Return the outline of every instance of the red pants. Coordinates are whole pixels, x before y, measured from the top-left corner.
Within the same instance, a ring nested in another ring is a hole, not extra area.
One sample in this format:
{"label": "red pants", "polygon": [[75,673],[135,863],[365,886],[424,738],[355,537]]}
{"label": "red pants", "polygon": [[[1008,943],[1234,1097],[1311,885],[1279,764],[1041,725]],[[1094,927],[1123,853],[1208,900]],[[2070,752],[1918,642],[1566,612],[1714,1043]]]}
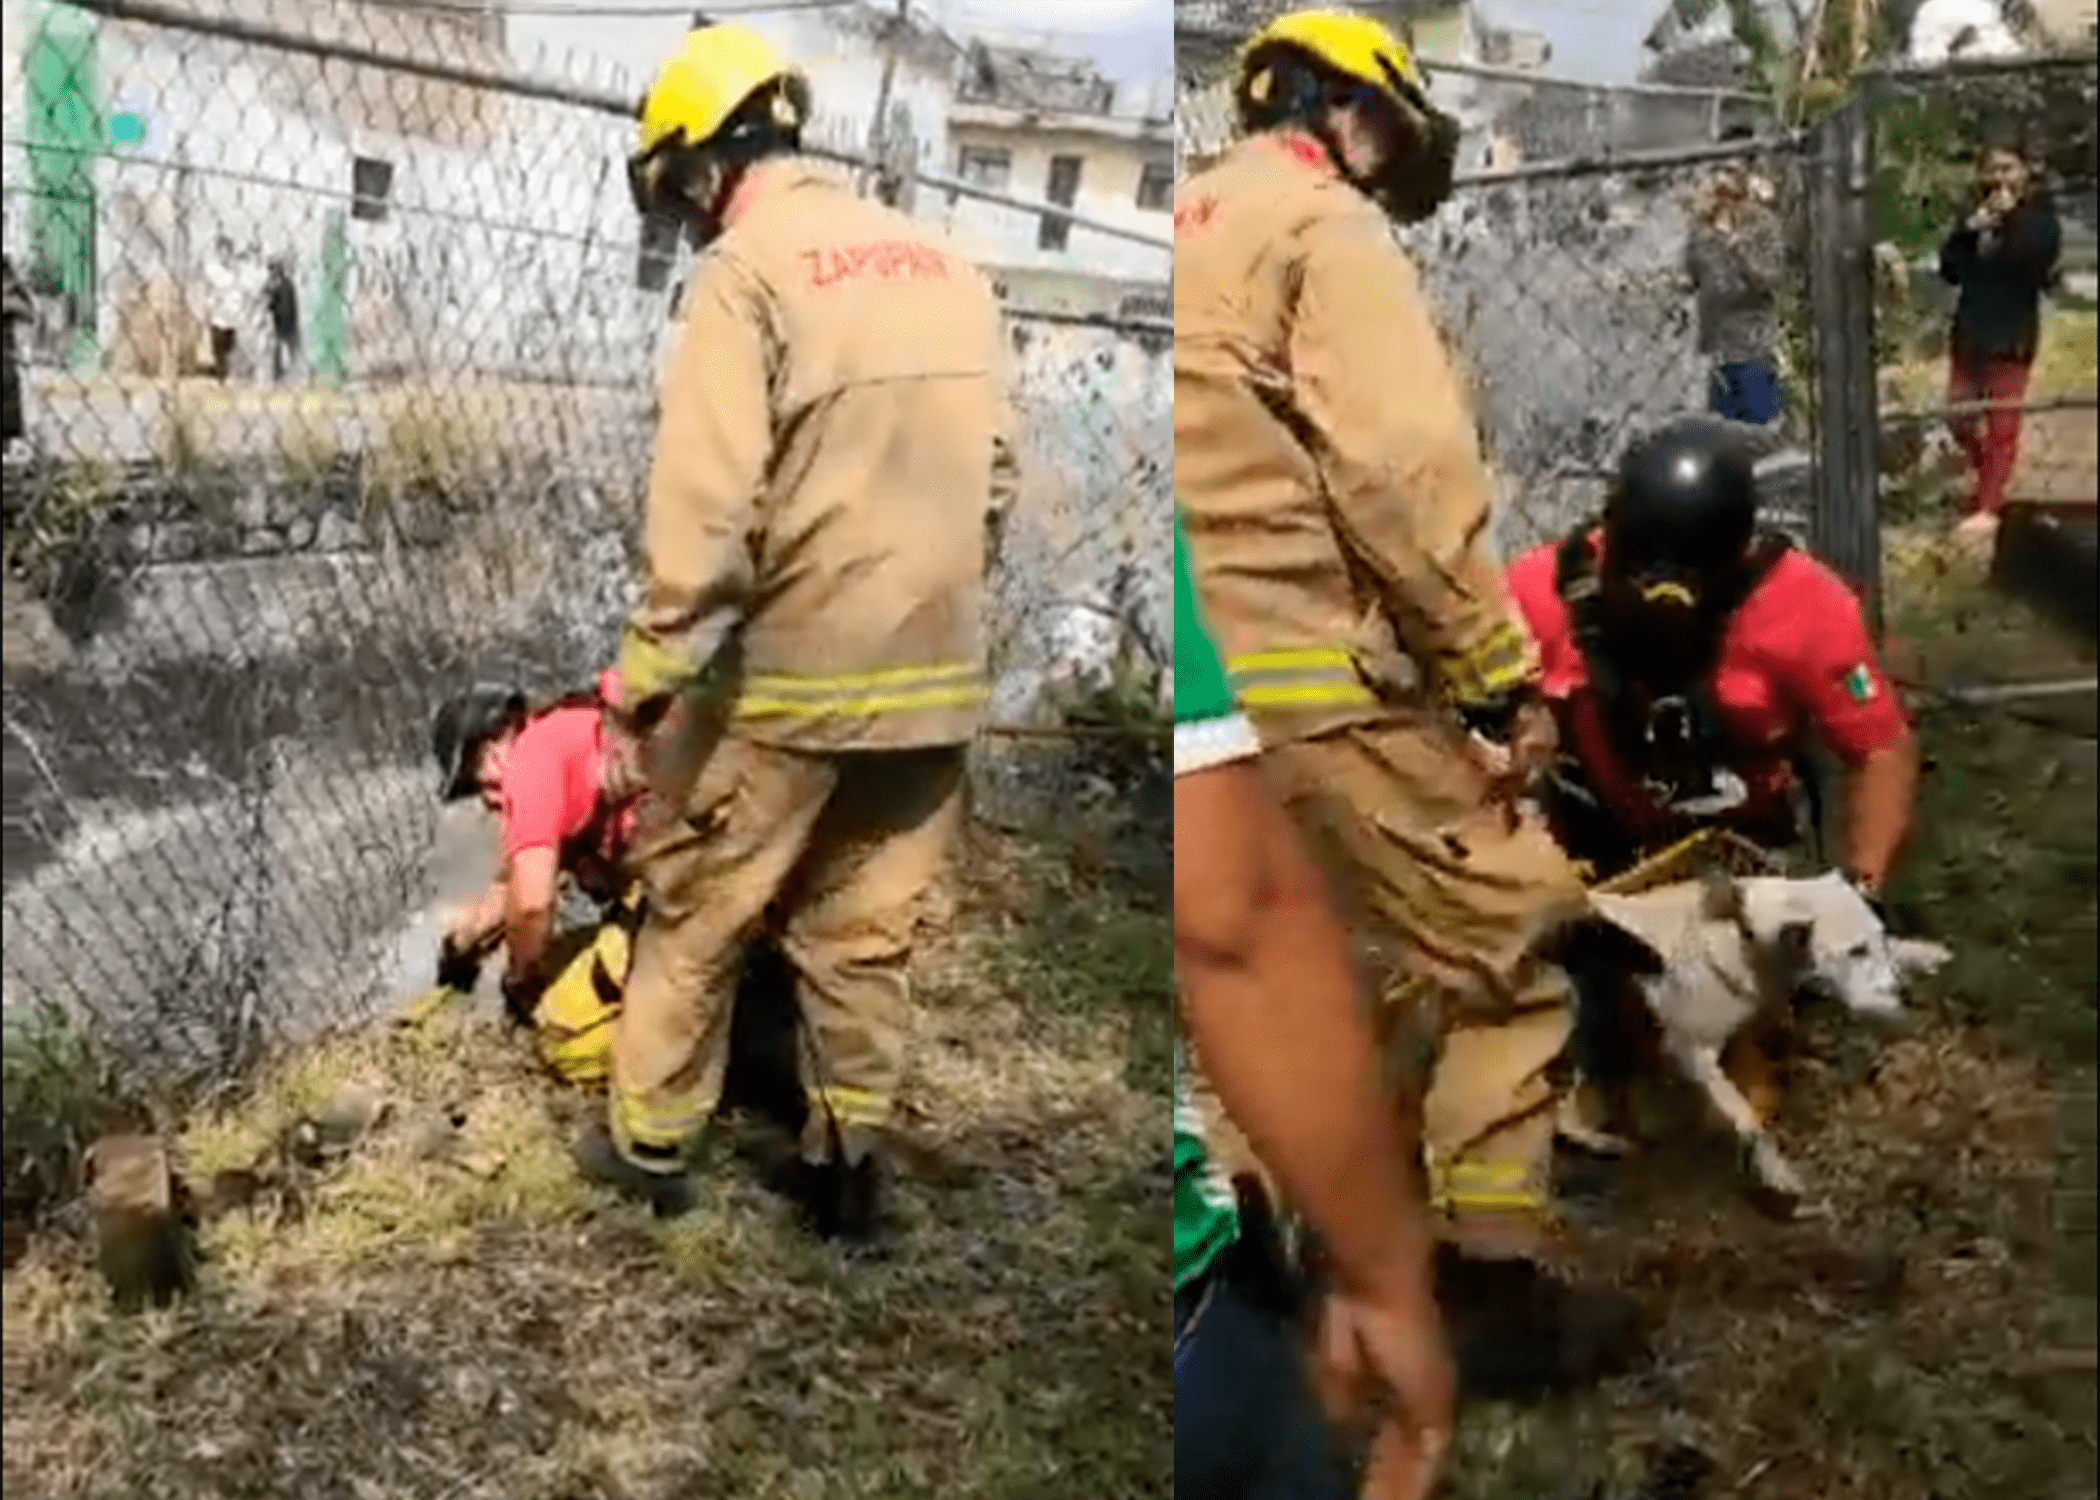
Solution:
{"label": "red pants", "polygon": [[2028,385],[2030,362],[1995,358],[1981,359],[1956,353],[1951,362],[1948,395],[1950,405],[1982,401],[2005,403],[1988,411],[1956,413],[1949,425],[1968,463],[1974,486],[1969,508],[1972,514],[1998,514],[2017,460],[2021,414],[2019,409]]}

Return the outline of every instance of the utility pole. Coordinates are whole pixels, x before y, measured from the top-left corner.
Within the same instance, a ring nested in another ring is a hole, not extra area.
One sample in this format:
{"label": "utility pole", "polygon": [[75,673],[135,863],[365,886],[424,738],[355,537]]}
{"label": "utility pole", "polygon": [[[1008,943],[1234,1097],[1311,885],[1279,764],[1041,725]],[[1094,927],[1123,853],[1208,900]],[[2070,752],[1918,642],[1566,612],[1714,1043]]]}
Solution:
{"label": "utility pole", "polygon": [[867,196],[871,183],[878,185],[888,174],[888,158],[890,145],[889,112],[897,64],[908,33],[910,0],[898,0],[895,15],[888,24],[883,63],[869,135],[868,151],[872,166],[862,173],[859,189],[860,196]]}

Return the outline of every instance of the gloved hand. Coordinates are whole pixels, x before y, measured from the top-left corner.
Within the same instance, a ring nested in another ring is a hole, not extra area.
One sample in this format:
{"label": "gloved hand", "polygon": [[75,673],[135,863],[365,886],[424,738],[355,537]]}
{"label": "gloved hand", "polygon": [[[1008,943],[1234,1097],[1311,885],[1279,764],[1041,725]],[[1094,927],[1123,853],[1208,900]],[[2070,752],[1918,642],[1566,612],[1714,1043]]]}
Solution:
{"label": "gloved hand", "polygon": [[441,947],[436,979],[437,986],[471,994],[478,982],[481,960],[474,953],[458,946],[452,937],[448,936]]}
{"label": "gloved hand", "polygon": [[501,987],[507,1018],[515,1027],[530,1027],[535,1024],[536,1011],[545,989],[544,983],[535,975],[524,976],[506,975]]}
{"label": "gloved hand", "polygon": [[1487,775],[1498,796],[1520,794],[1550,762],[1558,747],[1558,732],[1550,707],[1533,693],[1526,691],[1479,703],[1459,703],[1454,705],[1468,733],[1469,748],[1476,764]]}

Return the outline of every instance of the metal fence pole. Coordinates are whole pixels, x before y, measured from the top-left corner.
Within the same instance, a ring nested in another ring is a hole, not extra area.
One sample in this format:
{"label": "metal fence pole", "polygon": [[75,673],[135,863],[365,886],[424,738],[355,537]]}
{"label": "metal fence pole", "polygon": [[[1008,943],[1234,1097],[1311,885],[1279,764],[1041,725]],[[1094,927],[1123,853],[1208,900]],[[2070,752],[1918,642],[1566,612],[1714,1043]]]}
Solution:
{"label": "metal fence pole", "polygon": [[1866,210],[1872,146],[1865,95],[1858,95],[1817,126],[1809,161],[1809,274],[1818,423],[1815,503],[1809,529],[1813,548],[1858,590],[1871,628],[1878,637],[1882,622],[1876,374],[1871,234]]}

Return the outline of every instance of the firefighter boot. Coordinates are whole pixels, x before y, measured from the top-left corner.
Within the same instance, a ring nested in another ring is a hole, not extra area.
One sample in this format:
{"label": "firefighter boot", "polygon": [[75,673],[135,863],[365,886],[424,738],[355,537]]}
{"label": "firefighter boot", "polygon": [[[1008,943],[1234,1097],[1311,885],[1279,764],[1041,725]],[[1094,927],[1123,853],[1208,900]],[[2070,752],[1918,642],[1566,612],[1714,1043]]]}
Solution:
{"label": "firefighter boot", "polygon": [[1446,1243],[1437,1250],[1437,1293],[1462,1391],[1485,1399],[1522,1401],[1583,1387],[1638,1366],[1648,1351],[1641,1312],[1632,1299],[1616,1291],[1574,1285],[1560,1280],[1534,1259],[1476,1257]]}
{"label": "firefighter boot", "polygon": [[646,1203],[658,1219],[678,1218],[692,1211],[697,1203],[696,1188],[681,1158],[676,1160],[676,1170],[650,1170],[631,1160],[618,1149],[608,1128],[601,1122],[594,1122],[586,1129],[574,1147],[574,1161],[585,1177],[631,1200]]}
{"label": "firefighter boot", "polygon": [[872,1249],[880,1244],[886,1228],[887,1172],[882,1151],[866,1132],[852,1131],[834,1137],[817,1160],[801,1159],[794,1194],[812,1231],[822,1239],[837,1240],[857,1248]]}

